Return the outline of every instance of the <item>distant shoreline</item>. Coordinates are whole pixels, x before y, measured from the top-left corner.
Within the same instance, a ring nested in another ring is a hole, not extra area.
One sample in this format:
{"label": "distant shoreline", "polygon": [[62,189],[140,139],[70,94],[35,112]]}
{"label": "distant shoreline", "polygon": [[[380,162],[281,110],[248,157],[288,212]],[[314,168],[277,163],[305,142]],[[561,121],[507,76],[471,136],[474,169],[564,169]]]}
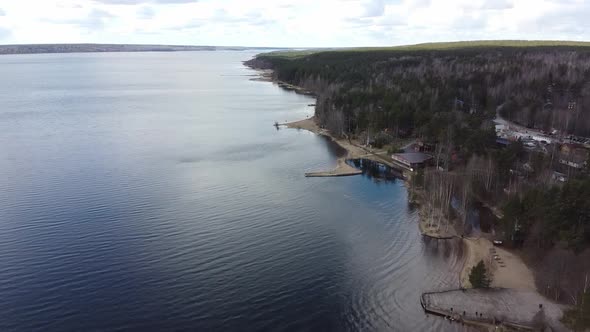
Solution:
{"label": "distant shoreline", "polygon": [[0,45],[0,55],[21,54],[37,54],[82,53],[109,53],[132,52],[171,52],[194,51],[233,51],[262,50],[286,50],[286,48],[252,47],[230,46],[208,46],[172,45],[144,44],[108,44],[86,43],[80,43],[76,44],[18,44]]}

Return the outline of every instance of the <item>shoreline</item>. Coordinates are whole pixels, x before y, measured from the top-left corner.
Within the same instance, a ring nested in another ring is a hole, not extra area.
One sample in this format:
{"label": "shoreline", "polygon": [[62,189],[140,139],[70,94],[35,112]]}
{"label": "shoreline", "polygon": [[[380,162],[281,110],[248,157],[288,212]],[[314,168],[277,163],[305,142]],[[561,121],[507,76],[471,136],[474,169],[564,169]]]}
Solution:
{"label": "shoreline", "polygon": [[366,159],[380,163],[392,168],[398,169],[403,172],[403,170],[396,166],[393,162],[386,159],[387,151],[377,150],[372,150],[362,146],[352,140],[343,138],[338,138],[334,136],[327,130],[322,128],[318,125],[314,116],[307,118],[307,119],[284,123],[276,125],[293,129],[306,130],[318,135],[321,135],[327,137],[346,151],[346,156],[338,158],[336,168],[331,172],[345,172],[354,173],[353,169],[361,173],[363,172],[345,163],[346,160],[353,159]]}
{"label": "shoreline", "polygon": [[[446,240],[460,238],[463,249],[463,264],[456,277],[461,288],[452,290],[428,291],[422,294],[420,301],[425,312],[434,314],[469,325],[493,330],[498,326],[510,329],[534,329],[533,323],[535,317],[541,310],[547,313],[547,322],[558,331],[566,331],[559,321],[562,310],[561,306],[545,298],[537,291],[532,271],[517,255],[505,249],[494,246],[490,240],[484,237],[459,237],[451,224],[441,224],[434,228],[424,229],[427,219],[420,215],[418,226],[421,235],[438,240]],[[307,130],[316,134],[328,137],[347,151],[347,155],[338,159],[336,169],[326,172],[318,172],[318,176],[342,176],[352,168],[357,172],[363,173],[344,162],[348,159],[365,158],[380,162],[381,160],[367,157],[367,151],[346,139],[336,139],[326,130],[319,127],[315,121],[314,116],[310,118],[278,125],[294,129]],[[492,278],[491,289],[473,289],[468,281],[471,269],[482,259]],[[456,309],[469,310],[463,303],[468,303],[484,316],[479,317],[459,315]],[[433,306],[424,303],[425,294],[432,301],[441,303]],[[447,297],[448,292],[455,292],[459,296]],[[540,303],[544,309],[534,310]],[[421,198],[416,201],[422,206]],[[447,230],[442,229],[447,226]]]}
{"label": "shoreline", "polygon": [[[490,240],[484,237],[475,238],[458,236],[452,225],[448,225],[448,230],[441,232],[443,226],[425,229],[428,219],[420,215],[418,225],[421,235],[438,240],[448,240],[460,237],[463,248],[463,263],[457,277],[460,288],[454,290],[432,291],[424,292],[420,299],[421,305],[426,312],[482,329],[492,330],[499,326],[507,329],[534,330],[534,318],[542,311],[547,317],[547,323],[557,331],[568,331],[559,320],[563,311],[562,306],[545,298],[537,291],[532,271],[517,255],[505,249],[494,246]],[[294,129],[307,130],[316,134],[326,136],[347,151],[347,156],[337,159],[337,167],[333,170],[319,176],[345,176],[336,174],[340,172],[346,173],[347,168],[353,168],[346,163],[346,159],[365,158],[382,163],[380,159],[368,158],[366,150],[345,139],[334,138],[328,131],[319,127],[313,117],[306,119],[278,125]],[[469,280],[470,270],[482,259],[492,278],[491,289],[472,289]],[[484,316],[478,317],[469,317],[458,314],[456,310],[468,302],[472,303],[470,308],[475,308]],[[432,302],[440,300],[443,306],[438,305],[432,306],[423,302],[426,294]],[[464,295],[449,298],[444,295],[451,292]],[[424,209],[421,199],[417,197],[418,204]],[[543,309],[535,311],[534,307],[542,305]],[[490,307],[488,303],[496,303]],[[527,310],[522,310],[524,304]]]}
{"label": "shoreline", "polygon": [[308,177],[319,177],[342,176],[357,175],[362,174],[362,171],[354,167],[347,164],[346,161],[352,159],[366,159],[380,163],[390,167],[395,167],[392,162],[388,162],[385,158],[380,156],[379,153],[383,154],[385,152],[376,152],[359,145],[351,140],[343,138],[336,138],[327,130],[320,127],[313,116],[312,117],[302,120],[278,124],[278,126],[284,126],[293,129],[303,129],[318,135],[326,136],[335,143],[346,151],[346,155],[337,159],[335,168],[329,171],[309,172],[304,174]]}
{"label": "shoreline", "polygon": [[[332,171],[344,172],[338,168],[346,169],[346,167],[352,167],[339,161],[341,158],[344,162],[349,159],[366,159],[377,162],[401,171],[404,178],[407,178],[405,171],[398,166],[394,164],[392,160],[387,159],[388,151],[380,150],[372,150],[355,143],[351,140],[335,137],[327,130],[319,126],[315,120],[315,115],[306,119],[276,124],[279,128],[282,126],[293,129],[301,129],[309,131],[313,133],[327,137],[348,152],[346,156],[338,159],[336,168]],[[258,77],[251,78],[250,81],[267,82],[277,84],[280,88],[297,93],[315,97],[314,93],[302,87],[296,86],[273,78],[273,70],[268,68],[257,68],[252,64],[248,64],[248,61],[244,61],[244,65],[256,72]]]}
{"label": "shoreline", "polygon": [[[483,304],[494,300],[495,292],[509,291],[505,301],[498,305],[503,305],[502,310],[511,309],[518,310],[522,300],[520,293],[532,294],[539,305],[551,309],[554,314],[550,322],[557,330],[564,330],[556,313],[562,312],[559,305],[545,298],[537,291],[532,271],[526,265],[521,258],[505,249],[496,247],[486,237],[470,238],[461,236],[461,242],[464,248],[463,265],[457,277],[460,285],[459,292],[469,289],[475,291],[481,290],[471,288],[468,277],[471,270],[480,260],[484,261],[489,272],[492,276],[492,284],[490,290],[483,290],[479,297],[475,298],[475,304]],[[307,177],[337,176],[356,175],[363,172],[345,163],[349,159],[368,159],[399,170],[393,162],[386,159],[387,154],[382,151],[376,152],[356,144],[352,140],[334,137],[329,131],[319,127],[314,116],[307,119],[280,124],[276,126],[284,126],[288,128],[306,130],[316,134],[328,137],[346,151],[346,156],[337,159],[337,166],[330,171],[305,173]],[[433,218],[426,218],[420,215],[418,227],[421,235],[440,240],[460,238],[448,220],[445,226],[446,230],[441,233],[440,221],[434,226]],[[249,67],[260,72],[260,77],[252,80],[265,81],[275,83],[280,87],[295,92],[313,96],[314,94],[302,88],[273,79],[271,69],[258,69]],[[487,308],[487,317],[494,317],[493,323],[488,319],[473,319],[469,320],[456,316],[462,321],[467,324],[494,329],[497,325],[496,317],[502,318],[500,308]],[[438,309],[439,313],[447,317],[456,317],[452,310]],[[427,213],[421,199],[417,197],[416,202],[421,205],[421,215]],[[404,180],[408,182],[410,178],[402,169]],[[433,297],[439,292],[425,292]],[[527,321],[532,322],[534,317],[525,316]],[[457,308],[461,303],[449,303]],[[425,311],[429,311],[423,303],[421,299],[421,303]],[[534,329],[524,324],[519,327]],[[494,212],[499,215],[499,210]]]}
{"label": "shoreline", "polygon": [[288,123],[280,124],[278,125],[293,129],[306,130],[318,135],[326,136],[346,151],[346,156],[338,158],[337,161],[336,167],[328,171],[318,171],[305,173],[305,177],[325,177],[346,176],[361,175],[362,171],[354,167],[347,164],[346,161],[350,159],[355,159],[355,156],[358,155],[358,151],[352,150],[348,144],[344,144],[339,140],[334,138],[327,130],[320,128],[315,120],[315,116],[310,118]]}

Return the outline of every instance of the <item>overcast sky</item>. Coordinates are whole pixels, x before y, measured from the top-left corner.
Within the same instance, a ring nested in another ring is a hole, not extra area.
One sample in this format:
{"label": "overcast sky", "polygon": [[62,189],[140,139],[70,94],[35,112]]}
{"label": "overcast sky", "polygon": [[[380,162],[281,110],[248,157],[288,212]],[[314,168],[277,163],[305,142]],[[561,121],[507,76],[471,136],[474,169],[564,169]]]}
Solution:
{"label": "overcast sky", "polygon": [[590,40],[590,0],[280,0],[0,0],[0,44],[21,43],[142,43],[204,45],[318,47],[377,46],[409,44],[434,41],[497,39],[535,39]]}

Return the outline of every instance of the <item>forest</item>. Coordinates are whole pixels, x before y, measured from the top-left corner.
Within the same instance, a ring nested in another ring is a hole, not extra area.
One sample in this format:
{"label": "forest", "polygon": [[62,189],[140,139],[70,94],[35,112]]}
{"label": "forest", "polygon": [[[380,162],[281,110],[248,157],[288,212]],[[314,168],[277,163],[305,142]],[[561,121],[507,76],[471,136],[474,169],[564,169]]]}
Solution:
{"label": "forest", "polygon": [[[335,135],[354,139],[371,132],[376,145],[381,134],[398,138],[415,138],[432,144],[437,167],[418,176],[423,187],[442,212],[436,212],[459,221],[465,232],[470,231],[465,221],[469,204],[477,201],[496,207],[504,213],[495,226],[498,236],[511,246],[523,249],[530,262],[535,262],[538,287],[556,300],[575,304],[588,281],[590,246],[590,182],[588,162],[585,168],[565,171],[559,164],[560,144],[549,144],[540,151],[527,150],[519,140],[501,149],[497,144],[493,119],[499,116],[523,126],[548,133],[559,132],[562,138],[569,135],[590,137],[590,43],[509,41],[505,42],[486,41],[480,42],[429,44],[400,47],[318,51],[262,53],[245,64],[254,68],[273,69],[273,79],[302,87],[314,93],[317,99],[315,116],[320,125]],[[567,183],[552,181],[555,171],[566,172]],[[454,212],[448,207],[453,199],[460,201]]]}
{"label": "forest", "polygon": [[[376,130],[388,128],[402,134],[435,138],[441,128],[441,121],[459,112],[462,118],[460,129],[467,131],[479,129],[483,120],[494,116],[497,108],[502,105],[501,111],[505,117],[528,127],[549,130],[554,128],[581,135],[590,136],[590,113],[583,110],[590,108],[590,49],[587,44],[564,44],[556,46],[533,43],[523,46],[504,46],[500,43],[484,43],[480,46],[452,44],[430,44],[420,47],[410,47],[291,53],[286,52],[268,53],[257,56],[249,65],[257,67],[272,68],[276,79],[300,86],[317,93],[318,103],[316,114],[320,122],[335,133],[345,134],[358,133],[369,128]],[[577,110],[571,112],[572,104]],[[521,45],[520,42],[506,45]],[[462,136],[469,138],[468,132]]]}

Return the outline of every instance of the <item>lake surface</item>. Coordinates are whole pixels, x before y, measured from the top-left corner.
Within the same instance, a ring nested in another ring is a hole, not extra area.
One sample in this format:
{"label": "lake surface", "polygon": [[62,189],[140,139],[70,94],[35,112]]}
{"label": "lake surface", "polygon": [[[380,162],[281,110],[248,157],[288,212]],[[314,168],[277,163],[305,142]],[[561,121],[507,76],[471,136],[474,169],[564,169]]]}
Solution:
{"label": "lake surface", "polygon": [[457,243],[424,241],[417,229],[417,212],[408,203],[403,181],[381,180],[372,172],[362,176],[342,178],[304,178],[304,172],[332,167],[340,150],[326,139],[304,131],[273,128],[274,121],[298,120],[313,114],[312,98],[285,91],[270,83],[251,80],[253,72],[241,64],[255,54],[244,52],[183,52],[175,53],[133,53],[0,56],[0,320],[0,331],[245,331],[391,331],[462,330],[459,326],[424,314],[418,300],[423,291],[458,286]]}

